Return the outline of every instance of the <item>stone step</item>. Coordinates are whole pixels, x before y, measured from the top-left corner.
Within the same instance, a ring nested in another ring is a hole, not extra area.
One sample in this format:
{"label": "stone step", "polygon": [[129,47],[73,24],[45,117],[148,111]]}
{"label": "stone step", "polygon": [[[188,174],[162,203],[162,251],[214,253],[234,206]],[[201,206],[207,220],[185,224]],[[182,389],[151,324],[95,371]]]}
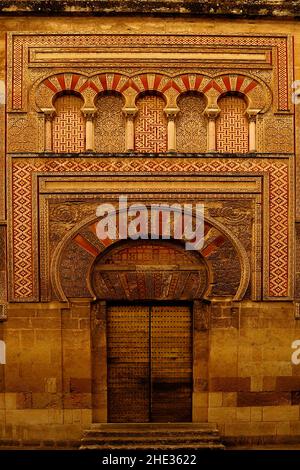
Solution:
{"label": "stone step", "polygon": [[85,431],[81,443],[81,449],[181,449],[187,448],[200,449],[222,449],[224,448],[220,441],[219,433],[215,424],[209,423],[105,423],[92,424],[91,429]]}
{"label": "stone step", "polygon": [[203,450],[224,450],[224,445],[215,443],[205,443],[187,444],[181,445],[181,446],[177,443],[173,445],[169,443],[166,445],[161,444],[158,442],[154,445],[150,443],[139,444],[135,443],[130,446],[127,443],[123,445],[120,443],[113,445],[92,445],[84,444],[80,446],[80,450],[127,450],[172,450],[184,449]]}
{"label": "stone step", "polygon": [[113,425],[111,424],[92,425],[89,431],[97,432],[110,433],[116,433],[120,434],[125,433],[158,433],[171,432],[184,433],[188,432],[203,433],[219,433],[216,425],[203,426],[195,425],[190,426],[177,424],[167,423],[156,425],[147,426],[147,424],[138,425],[134,424],[134,425],[131,424],[127,426],[122,423]]}
{"label": "stone step", "polygon": [[189,433],[178,435],[175,433],[153,434],[149,433],[143,435],[130,433],[131,434],[119,434],[121,435],[113,434],[115,435],[107,434],[98,434],[88,433],[84,432],[82,439],[97,440],[113,441],[122,439],[123,440],[135,439],[136,440],[142,440],[146,438],[148,439],[155,440],[169,438],[167,439],[187,440],[192,439],[205,440],[209,440],[216,441],[220,439],[219,435],[213,434],[203,434]]}
{"label": "stone step", "polygon": [[164,432],[160,430],[154,431],[156,430],[142,431],[138,432],[129,430],[128,431],[122,430],[121,432],[117,431],[107,431],[91,429],[84,431],[84,436],[88,435],[91,437],[98,437],[98,438],[107,436],[114,437],[127,436],[138,437],[147,434],[147,435],[157,437],[161,435],[178,436],[182,435],[185,436],[199,436],[203,437],[208,436],[214,436],[218,437],[219,435],[218,431],[214,430],[215,431],[210,432],[206,430],[198,430],[200,431],[193,430],[179,431],[171,429]]}
{"label": "stone step", "polygon": [[99,437],[91,436],[88,434],[83,437],[81,442],[116,442],[121,441],[126,442],[130,442],[134,441],[139,442],[147,441],[151,442],[164,441],[169,441],[184,442],[197,441],[206,442],[210,441],[214,442],[219,441],[219,436],[208,436],[210,435],[202,436],[191,435],[186,436],[166,435],[148,436],[150,435],[140,436],[119,436],[121,437],[113,436],[103,436]]}
{"label": "stone step", "polygon": [[123,430],[133,429],[138,430],[148,430],[152,429],[156,430],[163,429],[185,429],[201,430],[203,429],[210,430],[214,429],[217,430],[217,427],[215,423],[190,423],[186,422],[182,423],[178,422],[170,423],[171,422],[167,423],[91,423],[91,429],[95,429],[116,430],[114,429]]}

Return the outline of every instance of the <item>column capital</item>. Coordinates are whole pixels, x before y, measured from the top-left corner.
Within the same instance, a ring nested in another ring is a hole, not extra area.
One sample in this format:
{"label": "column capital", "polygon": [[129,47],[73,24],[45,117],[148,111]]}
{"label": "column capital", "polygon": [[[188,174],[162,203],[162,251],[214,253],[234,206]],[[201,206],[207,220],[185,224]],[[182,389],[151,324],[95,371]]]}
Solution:
{"label": "column capital", "polygon": [[220,109],[211,108],[210,110],[209,108],[204,111],[204,112],[209,120],[213,120],[213,121],[217,119],[220,113]]}
{"label": "column capital", "polygon": [[257,113],[250,112],[246,112],[246,113],[248,117],[249,122],[256,122],[257,117]]}
{"label": "column capital", "polygon": [[136,115],[138,111],[138,109],[136,108],[123,108],[122,111],[126,118],[129,119],[134,119],[134,118]]}
{"label": "column capital", "polygon": [[52,121],[53,119],[56,115],[56,111],[53,109],[44,109],[41,111],[43,111],[45,118],[46,121]]}
{"label": "column capital", "polygon": [[93,120],[95,116],[95,110],[93,109],[85,109],[83,110],[82,111],[82,112],[84,116],[87,120]]}
{"label": "column capital", "polygon": [[169,121],[170,120],[175,120],[176,117],[180,110],[179,108],[165,108],[164,111]]}

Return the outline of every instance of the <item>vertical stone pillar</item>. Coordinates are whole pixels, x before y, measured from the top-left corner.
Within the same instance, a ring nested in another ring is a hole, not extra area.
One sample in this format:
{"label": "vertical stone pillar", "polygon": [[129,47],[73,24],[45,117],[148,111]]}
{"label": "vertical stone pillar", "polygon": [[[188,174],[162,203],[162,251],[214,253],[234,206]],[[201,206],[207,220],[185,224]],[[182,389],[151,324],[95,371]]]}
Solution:
{"label": "vertical stone pillar", "polygon": [[249,152],[252,153],[257,151],[256,132],[256,115],[249,115]]}
{"label": "vertical stone pillar", "polygon": [[92,375],[93,391],[92,389],[93,397],[93,422],[107,422],[107,408],[108,404],[107,399],[107,337],[106,314],[106,301],[99,301],[92,306],[91,325],[92,357]]}
{"label": "vertical stone pillar", "polygon": [[45,130],[44,137],[45,135],[44,146],[44,151],[47,152],[52,152],[53,149],[52,144],[52,123],[54,115],[54,113],[51,109],[51,111],[46,111],[45,114]]}
{"label": "vertical stone pillar", "polygon": [[167,146],[168,152],[176,152],[176,115],[177,115],[179,111],[180,110],[175,108],[173,109],[165,109],[165,112],[167,116],[168,122],[168,141]]}
{"label": "vertical stone pillar", "polygon": [[219,112],[220,111],[209,111],[205,114],[207,114],[208,120],[208,152],[215,152],[217,151],[216,130],[216,120],[218,116]]}
{"label": "vertical stone pillar", "polygon": [[92,370],[91,318],[91,298],[75,298],[69,300],[70,304],[68,309],[63,309],[61,318],[62,326],[61,336],[62,340],[63,407],[65,417],[74,409],[81,410],[79,419],[82,429],[89,426],[92,421],[92,387],[93,383]]}
{"label": "vertical stone pillar", "polygon": [[128,152],[133,152],[135,148],[135,140],[134,123],[134,119],[138,110],[135,108],[124,108],[123,111],[126,119],[125,140],[126,138],[125,147],[125,151]]}
{"label": "vertical stone pillar", "polygon": [[193,385],[192,408],[192,418],[193,422],[208,422],[208,367],[209,345],[209,341],[210,305],[200,300],[195,300],[193,303]]}
{"label": "vertical stone pillar", "polygon": [[88,151],[93,152],[94,150],[94,112],[88,112],[90,111],[83,113],[85,114],[86,122],[86,146],[85,150]]}

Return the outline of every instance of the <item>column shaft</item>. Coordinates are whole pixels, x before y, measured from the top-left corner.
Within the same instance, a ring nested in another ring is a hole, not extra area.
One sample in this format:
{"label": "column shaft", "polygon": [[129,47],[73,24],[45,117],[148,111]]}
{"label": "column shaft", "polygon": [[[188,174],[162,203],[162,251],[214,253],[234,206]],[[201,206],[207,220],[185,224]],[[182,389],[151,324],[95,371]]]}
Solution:
{"label": "column shaft", "polygon": [[93,116],[88,115],[86,118],[86,151],[94,151],[94,127]]}
{"label": "column shaft", "polygon": [[256,122],[255,118],[251,118],[249,124],[249,152],[256,152]]}
{"label": "column shaft", "polygon": [[209,116],[208,127],[208,152],[215,152],[216,150],[216,117],[214,116]]}
{"label": "column shaft", "polygon": [[52,152],[52,116],[48,115],[45,115],[45,137],[44,148],[45,152]]}

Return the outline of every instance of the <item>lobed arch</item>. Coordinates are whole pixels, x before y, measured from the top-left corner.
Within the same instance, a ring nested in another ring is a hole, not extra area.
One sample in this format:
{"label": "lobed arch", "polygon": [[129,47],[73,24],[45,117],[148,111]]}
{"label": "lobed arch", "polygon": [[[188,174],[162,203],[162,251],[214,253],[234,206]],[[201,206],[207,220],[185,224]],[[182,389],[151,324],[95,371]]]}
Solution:
{"label": "lobed arch", "polygon": [[189,91],[198,91],[207,97],[214,96],[215,104],[221,95],[228,92],[238,92],[246,97],[249,109],[256,109],[260,112],[265,112],[270,100],[270,92],[267,86],[256,79],[247,75],[223,73],[213,78],[201,74],[187,73],[172,77],[157,73],[149,73],[139,74],[132,77],[119,73],[107,73],[97,74],[91,77],[75,72],[67,72],[49,76],[41,81],[36,88],[36,104],[40,110],[53,108],[53,99],[57,93],[65,91],[75,91],[81,94],[85,103],[84,107],[90,107],[97,94],[103,91],[114,91],[119,92],[125,97],[125,107],[133,105],[139,93],[147,91],[156,91],[161,93],[165,96],[167,107],[175,105],[180,94]]}
{"label": "lobed arch", "polygon": [[[86,119],[86,151],[94,151],[93,119],[97,110],[95,102],[100,93],[113,91],[121,94],[124,100],[124,106],[122,110],[126,118],[126,133],[128,137],[125,147],[126,152],[134,150],[134,130],[133,121],[138,111],[136,101],[142,93],[153,92],[160,94],[164,99],[166,104],[164,110],[168,120],[168,151],[176,151],[176,116],[179,112],[178,99],[185,92],[196,92],[202,94],[208,102],[204,112],[208,120],[208,152],[216,150],[215,120],[221,111],[217,103],[221,97],[229,93],[237,93],[245,98],[247,105],[246,113],[249,119],[249,130],[250,140],[249,151],[257,151],[255,125],[256,117],[259,113],[263,113],[269,108],[271,101],[270,91],[266,85],[252,76],[230,73],[221,73],[213,78],[202,74],[190,73],[179,74],[173,77],[155,72],[138,74],[130,77],[118,72],[102,73],[89,76],[75,72],[67,72],[46,77],[36,86],[36,103],[38,110],[44,113],[46,121],[51,121],[55,112],[54,102],[57,96],[64,92],[75,93],[81,96],[83,100],[82,112]],[[45,132],[45,151],[51,151],[50,123]]]}
{"label": "lobed arch", "polygon": [[62,93],[75,93],[83,99],[84,104],[83,109],[86,105],[87,101],[87,93],[84,93],[84,86],[89,78],[81,73],[68,72],[48,76],[41,81],[36,88],[35,91],[37,109],[45,113],[55,112],[54,102]]}

